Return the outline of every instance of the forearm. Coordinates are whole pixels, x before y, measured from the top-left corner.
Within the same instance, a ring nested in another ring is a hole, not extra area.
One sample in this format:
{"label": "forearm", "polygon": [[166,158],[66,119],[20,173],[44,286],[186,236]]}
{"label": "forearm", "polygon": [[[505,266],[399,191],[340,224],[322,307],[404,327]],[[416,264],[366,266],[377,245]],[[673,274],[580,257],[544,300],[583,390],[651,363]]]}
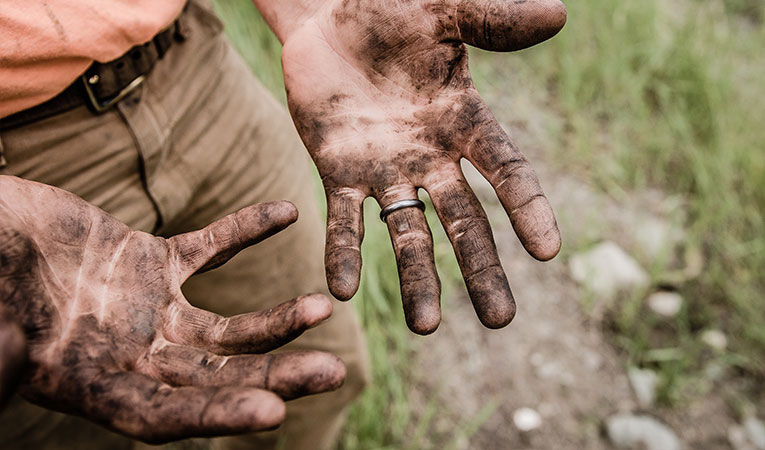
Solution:
{"label": "forearm", "polygon": [[292,32],[304,24],[306,20],[316,13],[319,9],[333,0],[253,0],[253,2],[281,43],[283,44]]}

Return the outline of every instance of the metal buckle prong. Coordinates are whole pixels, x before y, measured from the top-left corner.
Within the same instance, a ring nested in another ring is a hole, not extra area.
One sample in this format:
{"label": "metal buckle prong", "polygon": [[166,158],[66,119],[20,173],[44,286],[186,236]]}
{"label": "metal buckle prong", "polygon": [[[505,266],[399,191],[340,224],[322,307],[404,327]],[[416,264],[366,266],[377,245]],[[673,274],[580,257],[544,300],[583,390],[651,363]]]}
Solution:
{"label": "metal buckle prong", "polygon": [[99,101],[92,90],[88,79],[84,73],[81,78],[90,103],[91,108],[97,113],[100,114],[109,109],[121,100],[140,85],[145,79],[145,75],[140,75],[132,81],[115,96],[111,99],[103,103]]}

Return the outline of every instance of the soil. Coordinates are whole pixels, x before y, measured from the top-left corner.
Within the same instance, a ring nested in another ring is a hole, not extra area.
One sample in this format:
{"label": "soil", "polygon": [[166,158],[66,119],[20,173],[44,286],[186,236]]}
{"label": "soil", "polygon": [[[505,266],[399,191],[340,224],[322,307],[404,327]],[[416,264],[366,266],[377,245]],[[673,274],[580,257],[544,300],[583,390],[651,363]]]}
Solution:
{"label": "soil", "polygon": [[[626,218],[650,214],[644,204],[658,205],[667,197],[655,192],[631,194],[632,199],[615,201],[589,186],[586,182],[547,163],[544,138],[546,128],[555,120],[539,101],[518,90],[512,97],[488,95],[490,106],[501,123],[507,124],[515,141],[531,160],[556,211],[564,242],[563,253],[551,262],[541,264],[530,257],[520,245],[492,189],[472,167],[465,166],[466,174],[491,218],[500,255],[518,305],[516,319],[503,330],[487,330],[479,324],[464,288],[456,289],[446,298],[444,320],[435,334],[420,341],[413,365],[420,373],[411,393],[413,401],[426,405],[434,400],[446,410],[439,410],[429,428],[435,449],[447,445],[462,449],[605,449],[611,447],[603,432],[604,419],[619,412],[645,413],[658,418],[674,430],[687,448],[702,449],[730,448],[726,436],[727,430],[735,423],[730,410],[717,392],[676,408],[640,411],[628,380],[624,355],[619,354],[597,315],[584,311],[582,293],[568,275],[567,257],[575,246],[599,237],[627,241],[631,239],[617,225]],[[520,432],[513,423],[513,412],[522,407],[532,408],[541,414],[542,426],[530,432]],[[454,441],[454,428],[477,418],[482,409],[491,414],[473,430],[465,430],[467,436]]]}

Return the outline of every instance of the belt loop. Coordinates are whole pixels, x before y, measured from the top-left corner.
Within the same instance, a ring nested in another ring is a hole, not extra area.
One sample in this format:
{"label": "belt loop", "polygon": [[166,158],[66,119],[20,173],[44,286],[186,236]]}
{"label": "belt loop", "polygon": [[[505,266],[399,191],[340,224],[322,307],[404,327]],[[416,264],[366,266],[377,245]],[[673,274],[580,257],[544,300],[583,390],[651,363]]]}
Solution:
{"label": "belt loop", "polygon": [[190,1],[186,1],[183,9],[181,13],[174,23],[174,31],[173,36],[176,41],[180,42],[184,42],[190,35],[190,28],[187,23],[188,15],[187,13],[190,5]]}
{"label": "belt loop", "polygon": [[4,148],[2,138],[2,134],[0,134],[0,170],[6,168],[8,164],[4,156]]}
{"label": "belt loop", "polygon": [[189,27],[186,23],[185,12],[185,7],[184,9],[184,13],[178,18],[174,24],[174,29],[173,38],[178,42],[183,42],[189,37],[190,33]]}

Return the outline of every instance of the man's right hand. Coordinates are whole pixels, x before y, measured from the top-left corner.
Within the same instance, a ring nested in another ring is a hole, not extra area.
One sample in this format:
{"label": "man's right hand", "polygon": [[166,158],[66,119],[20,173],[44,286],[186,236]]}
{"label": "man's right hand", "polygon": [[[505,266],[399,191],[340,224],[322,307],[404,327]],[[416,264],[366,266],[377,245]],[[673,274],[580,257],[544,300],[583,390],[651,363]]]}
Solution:
{"label": "man's right hand", "polygon": [[[181,284],[193,274],[219,266],[241,250],[285,228],[297,219],[297,211],[288,201],[255,205],[223,218],[202,230],[165,239],[132,230],[111,216],[70,193],[52,187],[7,176],[0,176],[0,313],[4,310],[21,328],[26,339],[27,363],[21,371],[20,393],[30,401],[52,409],[80,415],[123,434],[152,443],[197,436],[212,436],[276,428],[285,416],[284,400],[339,388],[345,377],[345,366],[335,355],[315,351],[257,355],[279,347],[329,317],[333,308],[329,299],[320,295],[303,296],[267,311],[225,318],[190,306],[181,293]],[[0,342],[5,329],[23,350],[23,339],[13,338],[13,325],[0,320]],[[21,360],[16,356],[0,355],[0,362]],[[0,375],[5,375],[7,367],[0,367]]]}
{"label": "man's right hand", "polygon": [[452,246],[479,320],[489,328],[502,328],[515,317],[515,302],[496,248],[489,219],[461,170],[461,160],[467,160],[491,183],[521,242],[531,256],[546,262],[560,252],[561,240],[554,213],[528,160],[512,142],[480,96],[469,73],[467,44],[492,51],[513,51],[532,46],[555,35],[566,22],[566,7],[558,0],[438,0],[416,1],[384,0],[254,0],[283,44],[282,60],[288,105],[297,129],[317,167],[327,195],[327,232],[325,261],[329,290],[340,300],[350,299],[358,289],[361,271],[361,245],[364,233],[362,203],[368,197],[374,197],[383,210],[394,209],[385,219],[396,256],[405,318],[411,330],[422,335],[434,332],[441,321],[440,282],[435,265],[432,235],[424,213],[417,208],[396,206],[418,199],[418,189],[425,189]]}

